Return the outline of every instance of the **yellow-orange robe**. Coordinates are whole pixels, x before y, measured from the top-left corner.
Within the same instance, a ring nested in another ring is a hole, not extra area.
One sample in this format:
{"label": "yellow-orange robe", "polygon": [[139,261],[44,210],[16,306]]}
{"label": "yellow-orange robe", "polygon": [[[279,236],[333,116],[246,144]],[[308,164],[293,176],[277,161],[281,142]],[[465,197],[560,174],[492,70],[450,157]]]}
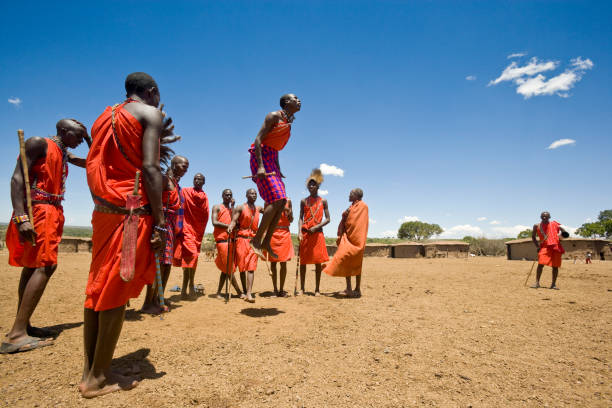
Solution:
{"label": "yellow-orange robe", "polygon": [[340,241],[337,251],[328,266],[322,270],[330,276],[341,276],[343,277],[361,275],[363,256],[367,239],[367,235],[369,219],[368,207],[363,201],[359,200],[354,202],[348,210],[348,214],[343,219],[339,228],[339,232],[341,232]]}

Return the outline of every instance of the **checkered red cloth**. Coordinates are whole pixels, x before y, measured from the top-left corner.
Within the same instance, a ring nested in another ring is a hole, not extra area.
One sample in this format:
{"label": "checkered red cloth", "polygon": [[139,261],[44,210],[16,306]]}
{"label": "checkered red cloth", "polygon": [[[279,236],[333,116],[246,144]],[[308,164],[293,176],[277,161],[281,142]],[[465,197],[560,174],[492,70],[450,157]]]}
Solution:
{"label": "checkered red cloth", "polygon": [[[260,197],[267,203],[270,203],[287,198],[285,187],[285,185],[280,175],[280,169],[277,164],[278,158],[278,151],[268,146],[262,145],[261,147],[263,164],[267,173],[275,172],[275,175],[268,176],[264,179],[260,179],[256,177],[252,178],[257,185]],[[249,148],[250,156],[250,165],[253,177],[257,175],[258,165],[254,147]]]}

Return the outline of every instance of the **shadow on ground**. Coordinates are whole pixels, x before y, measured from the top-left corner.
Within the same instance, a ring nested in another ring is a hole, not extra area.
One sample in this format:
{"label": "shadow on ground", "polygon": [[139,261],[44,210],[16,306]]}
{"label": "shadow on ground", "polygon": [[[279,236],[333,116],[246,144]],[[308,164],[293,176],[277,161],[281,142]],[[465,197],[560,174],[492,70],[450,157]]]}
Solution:
{"label": "shadow on ground", "polygon": [[240,313],[250,317],[264,317],[275,316],[285,312],[276,308],[246,308],[242,309]]}
{"label": "shadow on ground", "polygon": [[148,358],[150,352],[150,348],[141,348],[141,349],[118,358],[113,359],[112,363],[112,367],[116,368],[124,375],[131,375],[140,377],[142,379],[157,379],[162,377],[167,374],[164,372],[157,372],[155,367]]}
{"label": "shadow on ground", "polygon": [[45,329],[54,332],[53,339],[57,338],[64,330],[67,330],[79,327],[83,325],[83,321],[80,322],[66,323],[45,327],[43,328]]}

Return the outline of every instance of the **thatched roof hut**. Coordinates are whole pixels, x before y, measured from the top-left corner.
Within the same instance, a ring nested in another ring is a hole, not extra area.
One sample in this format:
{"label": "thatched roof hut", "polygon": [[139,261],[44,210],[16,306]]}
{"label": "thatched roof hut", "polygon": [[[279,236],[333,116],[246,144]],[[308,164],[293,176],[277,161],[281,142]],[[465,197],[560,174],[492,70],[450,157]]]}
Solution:
{"label": "thatched roof hut", "polygon": [[[560,241],[566,252],[563,256],[564,259],[573,259],[577,257],[584,260],[587,252],[591,252],[593,259],[608,260],[612,260],[612,251],[610,247],[610,241],[599,239],[593,239],[572,237]],[[507,260],[536,260],[537,256],[537,249],[530,238],[508,241],[505,243],[507,250]]]}

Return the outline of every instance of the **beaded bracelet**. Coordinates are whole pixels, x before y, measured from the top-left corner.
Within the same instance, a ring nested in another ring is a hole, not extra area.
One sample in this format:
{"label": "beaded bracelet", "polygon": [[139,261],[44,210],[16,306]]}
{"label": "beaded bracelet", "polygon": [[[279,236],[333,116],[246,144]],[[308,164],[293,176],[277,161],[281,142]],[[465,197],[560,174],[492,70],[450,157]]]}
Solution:
{"label": "beaded bracelet", "polygon": [[169,231],[166,228],[160,227],[156,225],[156,226],[153,227],[155,231],[166,233]]}
{"label": "beaded bracelet", "polygon": [[29,222],[29,218],[27,214],[23,214],[25,215],[17,215],[12,218],[13,222],[17,225],[21,224],[25,222]]}

